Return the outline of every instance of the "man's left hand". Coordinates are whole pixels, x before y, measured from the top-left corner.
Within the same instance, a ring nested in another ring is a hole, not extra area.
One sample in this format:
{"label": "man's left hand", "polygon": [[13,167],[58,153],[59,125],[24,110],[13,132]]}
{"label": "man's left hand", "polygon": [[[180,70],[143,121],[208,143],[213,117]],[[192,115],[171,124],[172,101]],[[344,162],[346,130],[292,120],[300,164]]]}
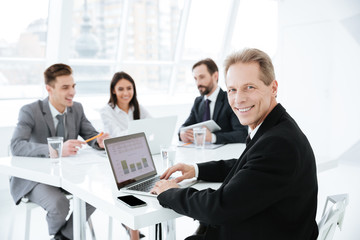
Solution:
{"label": "man's left hand", "polygon": [[179,185],[177,184],[175,179],[171,179],[173,180],[164,180],[158,181],[150,192],[154,194],[158,195],[167,190],[171,188],[179,188]]}

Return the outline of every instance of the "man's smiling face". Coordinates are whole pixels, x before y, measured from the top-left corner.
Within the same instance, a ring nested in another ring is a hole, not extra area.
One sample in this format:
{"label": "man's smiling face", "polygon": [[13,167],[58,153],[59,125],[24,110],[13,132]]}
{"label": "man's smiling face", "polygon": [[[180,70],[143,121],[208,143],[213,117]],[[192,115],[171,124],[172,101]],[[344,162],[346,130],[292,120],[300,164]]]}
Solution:
{"label": "man's smiling face", "polygon": [[239,62],[230,66],[227,72],[226,79],[226,83],[228,91],[228,97],[229,103],[242,125],[248,125],[252,130],[261,123],[277,104],[276,99],[277,89],[278,85],[276,80],[274,80],[267,86],[260,78],[260,69],[258,63],[243,63]]}
{"label": "man's smiling face", "polygon": [[63,113],[66,107],[71,107],[73,104],[73,99],[75,95],[76,91],[75,90],[75,83],[73,78],[72,75],[65,75],[61,76],[58,76],[54,82],[53,86],[50,85],[46,85],[46,88],[49,94],[49,99],[52,105],[61,113]]}

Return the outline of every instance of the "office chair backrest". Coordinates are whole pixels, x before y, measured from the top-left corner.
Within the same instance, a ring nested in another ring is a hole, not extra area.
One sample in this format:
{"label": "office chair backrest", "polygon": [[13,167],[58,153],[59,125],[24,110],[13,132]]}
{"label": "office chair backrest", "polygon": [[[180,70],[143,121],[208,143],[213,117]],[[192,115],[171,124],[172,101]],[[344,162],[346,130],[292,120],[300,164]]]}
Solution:
{"label": "office chair backrest", "polygon": [[[317,240],[330,240],[333,238],[337,224],[340,230],[342,229],[342,225],[345,212],[345,209],[348,204],[349,198],[348,194],[340,194],[338,195],[328,196],[326,202],[320,222],[318,224],[319,231],[319,235]],[[330,206],[327,204],[330,203]]]}
{"label": "office chair backrest", "polygon": [[1,135],[0,142],[0,157],[5,157],[10,155],[11,154],[10,149],[10,143],[13,132],[15,128],[15,126],[3,126],[5,127],[0,127],[0,137]]}

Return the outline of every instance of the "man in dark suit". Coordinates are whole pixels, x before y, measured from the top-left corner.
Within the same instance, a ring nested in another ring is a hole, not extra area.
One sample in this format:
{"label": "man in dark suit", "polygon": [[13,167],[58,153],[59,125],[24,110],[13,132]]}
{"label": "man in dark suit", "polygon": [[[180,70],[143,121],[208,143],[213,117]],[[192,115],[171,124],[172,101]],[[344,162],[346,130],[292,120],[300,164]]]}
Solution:
{"label": "man in dark suit", "polygon": [[[318,230],[315,218],[317,206],[317,182],[315,158],[311,147],[307,139],[294,120],[276,100],[278,85],[271,60],[267,54],[257,49],[246,49],[228,56],[225,62],[226,83],[230,105],[240,121],[244,125],[248,125],[251,130],[246,148],[239,159],[214,161],[192,165],[178,164],[168,169],[162,177],[166,179],[173,173],[177,171],[182,171],[183,175],[173,180],[163,180],[157,183],[152,192],[158,194],[160,204],[182,214],[199,220],[205,224],[203,234],[189,237],[188,239],[226,239],[259,240],[269,239],[284,240],[315,240],[318,234]],[[223,183],[217,190],[209,189],[199,191],[193,188],[178,189],[177,182],[196,176],[200,180]]]}
{"label": "man in dark suit", "polygon": [[[72,69],[68,66],[64,64],[54,64],[47,69],[44,73],[46,88],[48,92],[48,97],[22,107],[19,114],[18,122],[11,140],[11,148],[12,154],[17,156],[40,157],[49,157],[49,151],[47,143],[47,137],[58,136],[62,135],[64,138],[64,143],[62,152],[62,156],[66,156],[75,155],[81,146],[86,143],[77,139],[79,135],[84,139],[88,139],[98,134],[85,115],[81,104],[73,101],[75,94],[75,84],[72,74]],[[69,201],[66,197],[64,192],[60,188],[15,177],[12,177],[10,181],[10,190],[16,205],[25,196],[31,201],[44,208],[47,212],[47,218],[49,234],[54,235],[54,239],[73,239],[73,231],[72,216],[66,221],[69,210]],[[103,140],[108,137],[107,133],[88,143],[97,150],[103,148]],[[87,218],[94,212],[95,208],[87,204],[86,209]]]}
{"label": "man in dark suit", "polygon": [[[241,125],[236,116],[229,105],[226,92],[221,89],[218,85],[218,67],[212,59],[208,58],[195,63],[192,69],[194,78],[201,95],[195,99],[190,115],[182,126],[184,127],[212,119],[221,127],[222,130],[211,133],[207,128],[206,135],[206,141],[217,144],[228,143],[236,143],[234,142],[244,143],[247,135],[247,127]],[[184,131],[180,129],[179,136],[180,140],[184,142],[193,142],[193,130],[191,129]]]}

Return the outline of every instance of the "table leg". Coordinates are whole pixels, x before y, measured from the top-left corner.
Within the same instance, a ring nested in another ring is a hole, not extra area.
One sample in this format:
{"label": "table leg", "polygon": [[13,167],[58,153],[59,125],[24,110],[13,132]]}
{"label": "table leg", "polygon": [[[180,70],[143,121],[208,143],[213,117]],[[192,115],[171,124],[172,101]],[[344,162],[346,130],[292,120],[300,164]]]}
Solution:
{"label": "table leg", "polygon": [[168,221],[164,224],[163,225],[163,233],[164,239],[169,240],[176,240],[176,224],[175,219]]}
{"label": "table leg", "polygon": [[86,233],[85,229],[86,225],[86,211],[85,202],[83,201],[79,198],[74,195],[73,198],[73,204],[74,202],[73,211],[73,234],[74,240],[85,240],[86,238]]}
{"label": "table leg", "polygon": [[[165,222],[162,223],[162,239],[169,240],[176,240],[176,219]],[[159,237],[156,238],[155,229],[156,226],[154,225],[153,227],[149,227],[149,239],[159,239]]]}

